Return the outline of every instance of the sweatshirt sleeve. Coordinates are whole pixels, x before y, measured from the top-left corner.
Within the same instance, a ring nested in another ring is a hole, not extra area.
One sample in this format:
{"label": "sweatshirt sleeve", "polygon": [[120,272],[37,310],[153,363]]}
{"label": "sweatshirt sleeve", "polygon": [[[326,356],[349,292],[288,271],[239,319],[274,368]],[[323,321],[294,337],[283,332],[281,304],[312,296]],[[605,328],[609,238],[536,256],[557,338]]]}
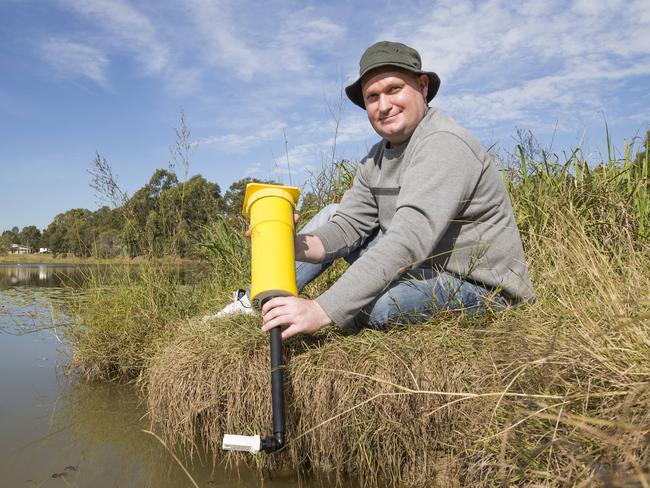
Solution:
{"label": "sweatshirt sleeve", "polygon": [[325,261],[331,261],[337,258],[346,256],[364,242],[367,237],[378,227],[378,210],[374,197],[371,192],[365,171],[367,165],[374,164],[374,158],[370,155],[360,164],[355,176],[352,187],[344,194],[335,214],[331,220],[311,233],[320,239],[325,249]]}
{"label": "sweatshirt sleeve", "polygon": [[395,279],[430,256],[452,220],[456,217],[470,197],[482,173],[482,163],[466,143],[456,135],[448,132],[435,132],[421,139],[410,156],[405,155],[401,189],[397,199],[395,215],[382,239],[354,262],[335,284],[316,299],[335,324],[342,325],[350,321],[362,308],[370,303],[384,291]]}

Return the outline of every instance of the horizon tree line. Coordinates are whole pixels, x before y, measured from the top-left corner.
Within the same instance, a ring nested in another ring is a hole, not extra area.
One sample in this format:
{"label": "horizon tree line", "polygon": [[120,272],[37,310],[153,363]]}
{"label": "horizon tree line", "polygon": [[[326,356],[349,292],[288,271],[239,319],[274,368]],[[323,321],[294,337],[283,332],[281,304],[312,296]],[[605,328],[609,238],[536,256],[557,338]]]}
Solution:
{"label": "horizon tree line", "polygon": [[143,255],[192,257],[197,255],[196,242],[203,228],[220,219],[224,219],[233,227],[241,227],[243,222],[240,214],[246,185],[251,182],[271,183],[271,181],[247,177],[232,183],[223,196],[218,183],[209,181],[200,175],[195,175],[182,182],[172,169],[156,169],[148,182],[120,204],[112,208],[106,204],[94,211],[83,208],[73,208],[59,214],[42,231],[34,225],[24,226],[21,231],[17,226],[0,233],[0,253],[8,253],[12,244],[16,244],[34,249],[47,248],[55,255],[73,255],[79,257],[98,257],[107,258],[121,256],[133,257]]}

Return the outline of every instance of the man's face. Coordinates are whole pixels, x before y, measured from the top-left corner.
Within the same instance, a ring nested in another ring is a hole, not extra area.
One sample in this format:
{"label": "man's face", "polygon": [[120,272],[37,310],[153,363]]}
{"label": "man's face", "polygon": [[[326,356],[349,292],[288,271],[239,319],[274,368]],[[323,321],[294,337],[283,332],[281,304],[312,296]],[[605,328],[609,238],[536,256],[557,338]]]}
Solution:
{"label": "man's face", "polygon": [[427,76],[408,73],[388,67],[388,68],[370,72],[362,79],[362,90],[368,118],[375,131],[394,145],[402,144],[409,139],[424,116],[426,109],[426,98],[429,80]]}

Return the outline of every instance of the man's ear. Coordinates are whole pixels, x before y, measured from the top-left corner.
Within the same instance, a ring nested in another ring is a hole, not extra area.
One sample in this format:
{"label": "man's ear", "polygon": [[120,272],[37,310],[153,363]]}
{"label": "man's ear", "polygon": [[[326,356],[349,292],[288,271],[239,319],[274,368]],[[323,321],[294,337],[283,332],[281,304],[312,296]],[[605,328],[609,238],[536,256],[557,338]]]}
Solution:
{"label": "man's ear", "polygon": [[423,75],[419,75],[419,80],[420,90],[425,100],[426,101],[428,93],[429,77],[427,75],[421,74]]}

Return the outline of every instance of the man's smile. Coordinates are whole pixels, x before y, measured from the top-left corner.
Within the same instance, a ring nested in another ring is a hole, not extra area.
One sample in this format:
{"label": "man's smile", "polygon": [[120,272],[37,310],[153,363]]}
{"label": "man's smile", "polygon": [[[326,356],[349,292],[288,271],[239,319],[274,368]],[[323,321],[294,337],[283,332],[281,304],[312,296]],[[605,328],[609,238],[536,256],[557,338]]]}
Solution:
{"label": "man's smile", "polygon": [[402,113],[401,111],[384,117],[380,117],[380,119],[379,119],[382,123],[390,120],[401,114]]}

